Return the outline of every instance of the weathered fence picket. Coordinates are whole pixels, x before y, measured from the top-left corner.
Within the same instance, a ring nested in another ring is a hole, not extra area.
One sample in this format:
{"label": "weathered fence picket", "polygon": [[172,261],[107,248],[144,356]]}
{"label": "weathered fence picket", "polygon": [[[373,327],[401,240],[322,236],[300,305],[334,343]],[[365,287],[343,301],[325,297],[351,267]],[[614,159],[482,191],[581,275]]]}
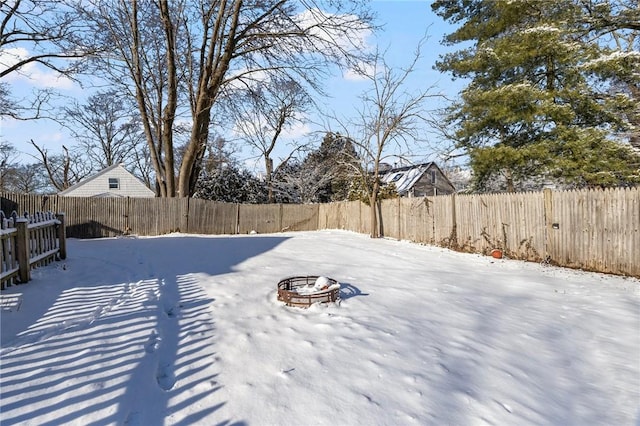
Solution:
{"label": "weathered fence picket", "polygon": [[[384,236],[471,252],[488,253],[495,248],[501,249],[508,257],[531,261],[542,261],[564,266],[640,277],[640,187],[603,190],[551,191],[525,193],[458,195],[382,200],[379,207],[381,228]],[[357,201],[310,205],[254,205],[222,203],[196,199],[129,198],[115,199],[75,198],[0,193],[3,211],[35,211],[44,206],[49,210],[66,212],[67,236],[80,238],[117,236],[125,234],[158,235],[173,232],[212,234],[242,234],[254,231],[261,233],[325,229],[341,229],[370,234],[370,207]],[[2,258],[8,264],[13,260]]]}

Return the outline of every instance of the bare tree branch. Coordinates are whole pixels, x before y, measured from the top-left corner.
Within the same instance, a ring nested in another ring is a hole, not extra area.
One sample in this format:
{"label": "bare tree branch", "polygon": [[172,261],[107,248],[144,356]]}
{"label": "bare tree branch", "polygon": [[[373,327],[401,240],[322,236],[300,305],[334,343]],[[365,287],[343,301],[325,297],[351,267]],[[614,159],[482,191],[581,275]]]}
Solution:
{"label": "bare tree branch", "polygon": [[361,159],[360,176],[366,186],[371,212],[371,237],[380,237],[380,231],[377,208],[381,185],[379,177],[383,161],[390,155],[396,156],[410,151],[413,144],[420,142],[423,138],[424,124],[428,121],[427,100],[441,95],[433,92],[435,86],[428,86],[422,90],[408,92],[406,81],[415,71],[421,56],[421,48],[428,38],[424,38],[419,44],[409,65],[405,68],[391,68],[385,60],[383,52],[377,51],[375,65],[372,73],[363,73],[363,77],[369,81],[371,88],[360,96],[361,105],[354,119],[345,120],[335,116],[331,117],[346,137],[350,138],[356,146]]}
{"label": "bare tree branch", "polygon": [[[211,126],[216,122],[213,112],[227,93],[234,92],[245,80],[247,87],[260,76],[294,80],[316,91],[322,91],[321,77],[326,75],[331,67],[351,65],[365,59],[362,33],[371,31],[371,16],[361,2],[341,2],[314,0],[215,0],[208,2],[133,0],[129,2],[112,0],[87,0],[79,4],[87,24],[93,26],[93,34],[97,34],[96,49],[110,50],[110,54],[97,57],[95,70],[135,97],[138,103],[148,145],[162,196],[189,196],[199,175]],[[178,119],[190,120],[191,131],[179,165],[172,156],[176,148],[170,136]]]}

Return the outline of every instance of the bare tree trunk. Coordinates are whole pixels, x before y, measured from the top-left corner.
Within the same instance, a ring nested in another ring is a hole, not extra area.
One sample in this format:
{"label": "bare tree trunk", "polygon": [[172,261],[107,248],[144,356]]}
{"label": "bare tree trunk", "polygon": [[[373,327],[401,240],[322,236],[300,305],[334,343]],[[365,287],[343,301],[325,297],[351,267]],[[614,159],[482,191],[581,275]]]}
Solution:
{"label": "bare tree trunk", "polygon": [[173,197],[176,195],[176,187],[174,165],[173,126],[177,108],[178,89],[176,63],[176,41],[175,26],[171,21],[168,2],[167,0],[160,0],[160,11],[167,47],[167,56],[166,60],[167,68],[167,102],[162,111],[162,139],[161,143],[164,153],[164,168],[165,176],[166,196]]}
{"label": "bare tree trunk", "polygon": [[506,179],[507,191],[508,192],[510,193],[515,192],[515,188],[514,184],[513,175],[511,169],[506,169],[504,174]]}
{"label": "bare tree trunk", "polygon": [[166,182],[166,167],[161,161],[161,156],[155,144],[154,130],[151,127],[151,120],[145,99],[145,92],[143,80],[144,73],[139,51],[142,49],[139,30],[137,0],[133,0],[129,23],[132,36],[131,55],[132,61],[130,71],[135,84],[135,96],[141,116],[143,127],[149,150],[151,159],[156,175],[156,186],[158,193],[161,197],[168,197]]}
{"label": "bare tree trunk", "polygon": [[376,179],[373,184],[373,187],[369,197],[370,205],[370,238],[379,238],[380,236],[379,224],[377,207],[378,201],[378,195],[380,187],[378,180]]}
{"label": "bare tree trunk", "polygon": [[274,193],[273,188],[273,162],[272,157],[271,159],[268,154],[265,157],[265,164],[266,176],[265,178],[267,186],[268,196],[268,203],[274,203],[275,201]]}
{"label": "bare tree trunk", "polygon": [[[235,50],[237,41],[236,35],[243,0],[233,0],[231,14],[227,18],[227,0],[222,0],[218,10],[218,15],[208,41],[209,45],[207,50],[208,54],[199,77],[198,86],[193,114],[194,120],[190,139],[185,151],[180,169],[177,192],[180,197],[189,197],[192,184],[196,178],[196,171],[200,169],[198,162],[202,160],[203,151],[208,139],[211,109],[217,97]],[[224,33],[227,19],[232,20],[228,27],[229,33],[226,37],[226,44],[220,48],[225,38]]]}
{"label": "bare tree trunk", "polygon": [[198,161],[202,159],[202,155],[206,146],[209,132],[210,116],[210,109],[213,103],[206,94],[200,94],[196,107],[197,113],[195,117],[190,139],[184,153],[179,173],[177,195],[181,197],[189,197],[192,184],[197,178],[195,175],[198,168]]}

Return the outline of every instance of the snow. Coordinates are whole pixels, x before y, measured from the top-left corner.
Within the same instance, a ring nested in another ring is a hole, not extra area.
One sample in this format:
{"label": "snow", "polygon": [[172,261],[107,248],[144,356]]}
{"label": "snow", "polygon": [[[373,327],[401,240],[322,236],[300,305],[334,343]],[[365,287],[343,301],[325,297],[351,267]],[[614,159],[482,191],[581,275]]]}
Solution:
{"label": "snow", "polygon": [[325,287],[328,288],[330,284],[330,282],[328,278],[323,276],[319,276],[316,280],[314,284],[314,287],[319,290],[321,290]]}
{"label": "snow", "polygon": [[[613,67],[614,71],[622,72],[624,68],[628,68],[632,76],[639,77],[640,75],[639,71],[634,71],[632,64],[636,64],[640,61],[640,52],[632,50],[631,51],[613,50],[610,53],[601,55],[586,62],[583,66],[584,68],[589,69],[601,66]],[[637,64],[634,69],[638,69]]]}
{"label": "snow", "polygon": [[[163,237],[68,240],[68,259],[33,271],[33,281],[2,291],[0,372],[1,376],[0,408],[2,424],[225,425],[405,425],[483,424],[632,425],[640,422],[640,280],[468,254],[341,231],[322,231],[261,235],[227,236],[172,235]],[[277,301],[277,283],[283,278],[302,275],[327,276],[341,282],[341,302],[304,309],[288,307]]]}
{"label": "snow", "polygon": [[390,171],[385,173],[380,177],[381,181],[388,184],[394,182],[398,193],[403,193],[409,190],[414,185],[416,181],[420,179],[428,167],[425,165],[421,165],[407,170],[397,171]]}
{"label": "snow", "polygon": [[538,34],[553,33],[555,34],[562,33],[561,29],[556,26],[550,25],[538,25],[538,26],[526,28],[521,31],[522,34]]}
{"label": "snow", "polygon": [[611,52],[605,55],[601,55],[594,59],[590,60],[587,64],[607,63],[610,62],[626,60],[640,60],[640,52],[636,51],[632,51],[612,50]]}

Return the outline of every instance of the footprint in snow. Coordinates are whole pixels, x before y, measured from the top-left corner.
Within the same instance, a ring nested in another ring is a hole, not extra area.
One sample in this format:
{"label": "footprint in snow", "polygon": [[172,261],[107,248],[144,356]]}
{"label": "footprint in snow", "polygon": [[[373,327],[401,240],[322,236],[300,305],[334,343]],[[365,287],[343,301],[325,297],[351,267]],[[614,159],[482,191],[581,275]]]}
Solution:
{"label": "footprint in snow", "polygon": [[139,413],[134,411],[135,412],[130,412],[127,416],[124,422],[124,425],[134,426],[138,426],[141,425],[140,415]]}
{"label": "footprint in snow", "polygon": [[175,318],[179,316],[180,309],[179,308],[179,307],[174,306],[172,307],[166,307],[165,310],[165,314],[170,318]]}
{"label": "footprint in snow", "polygon": [[145,345],[145,351],[148,353],[152,353],[156,351],[159,348],[161,339],[154,331]]}
{"label": "footprint in snow", "polygon": [[175,384],[176,380],[175,375],[173,369],[170,365],[165,365],[159,367],[156,377],[158,384],[163,390],[167,391],[172,389]]}

